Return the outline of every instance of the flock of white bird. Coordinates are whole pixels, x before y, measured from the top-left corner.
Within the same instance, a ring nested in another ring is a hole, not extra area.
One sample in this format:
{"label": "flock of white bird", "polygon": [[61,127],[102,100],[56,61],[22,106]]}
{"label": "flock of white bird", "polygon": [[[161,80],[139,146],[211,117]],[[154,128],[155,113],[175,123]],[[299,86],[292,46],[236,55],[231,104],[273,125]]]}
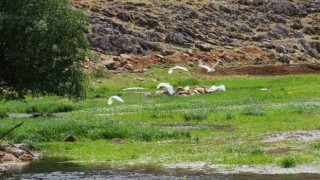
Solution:
{"label": "flock of white bird", "polygon": [[[163,87],[167,89],[167,92],[171,95],[175,94],[174,93],[174,91],[173,86],[172,86],[168,83],[162,82],[157,85],[157,89],[159,89]],[[199,64],[198,67],[203,68],[207,70],[207,73],[214,72],[216,67],[220,62],[220,60],[219,59],[216,63],[211,66],[205,65],[202,63]],[[209,91],[213,92],[216,91],[226,91],[225,85],[215,86],[214,85],[209,88]],[[168,74],[172,74],[175,70],[180,70],[188,72],[189,71],[187,68],[180,66],[175,66],[171,68],[170,68],[168,72]],[[120,102],[124,103],[124,101],[121,97],[117,96],[110,96],[108,100],[108,105],[112,105],[113,101],[113,100],[117,100]],[[122,90],[142,90],[146,88],[138,87],[133,87],[124,89]]]}

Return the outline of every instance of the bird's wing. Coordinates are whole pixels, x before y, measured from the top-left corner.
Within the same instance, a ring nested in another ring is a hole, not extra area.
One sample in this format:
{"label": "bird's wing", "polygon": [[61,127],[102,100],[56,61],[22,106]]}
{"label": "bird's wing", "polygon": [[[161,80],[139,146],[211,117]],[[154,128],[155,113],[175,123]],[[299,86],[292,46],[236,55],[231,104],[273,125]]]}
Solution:
{"label": "bird's wing", "polygon": [[169,84],[168,84],[164,87],[166,87],[170,95],[172,95],[174,92],[173,87]]}
{"label": "bird's wing", "polygon": [[179,69],[184,71],[188,71],[188,69],[184,67],[180,66],[175,66],[174,69]]}
{"label": "bird's wing", "polygon": [[210,90],[215,91],[219,88],[218,87],[214,85],[210,87]]}
{"label": "bird's wing", "polygon": [[212,69],[208,66],[206,65],[198,65],[199,67],[204,68],[209,71]]}
{"label": "bird's wing", "polygon": [[160,83],[157,85],[157,89],[158,89],[165,86],[165,85],[169,83]]}
{"label": "bird's wing", "polygon": [[217,90],[226,91],[226,87],[223,85],[221,85],[217,87],[219,89]]}
{"label": "bird's wing", "polygon": [[173,95],[172,94],[174,93],[173,88],[169,83],[160,83],[159,85],[158,83],[157,89],[158,89],[162,87],[164,87],[168,90],[169,94]]}
{"label": "bird's wing", "polygon": [[124,101],[121,97],[117,96],[112,96],[114,100],[115,99],[121,102],[125,102]]}
{"label": "bird's wing", "polygon": [[111,105],[113,102],[113,100],[111,96],[108,100],[108,105]]}

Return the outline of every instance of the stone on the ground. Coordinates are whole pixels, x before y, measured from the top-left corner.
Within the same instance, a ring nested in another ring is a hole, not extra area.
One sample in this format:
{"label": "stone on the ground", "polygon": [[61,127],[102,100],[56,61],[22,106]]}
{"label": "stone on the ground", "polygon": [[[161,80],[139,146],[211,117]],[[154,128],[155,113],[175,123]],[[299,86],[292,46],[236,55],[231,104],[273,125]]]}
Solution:
{"label": "stone on the ground", "polygon": [[17,159],[14,155],[7,153],[1,158],[1,162],[10,162],[18,160]]}
{"label": "stone on the ground", "polygon": [[65,137],[64,141],[67,142],[75,142],[76,140],[76,138],[74,136],[70,135],[66,137]]}

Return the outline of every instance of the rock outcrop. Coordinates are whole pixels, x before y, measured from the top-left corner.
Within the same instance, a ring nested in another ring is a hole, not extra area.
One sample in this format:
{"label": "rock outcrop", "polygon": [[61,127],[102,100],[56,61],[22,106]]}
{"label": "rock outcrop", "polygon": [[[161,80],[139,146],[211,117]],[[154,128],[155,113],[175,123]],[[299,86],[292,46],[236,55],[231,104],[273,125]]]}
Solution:
{"label": "rock outcrop", "polygon": [[[320,18],[317,14],[320,10],[320,2],[315,0],[298,1],[294,0],[273,0],[269,1],[259,0],[231,0],[207,2],[193,1],[158,1],[152,0],[141,3],[130,1],[125,2],[111,1],[92,1],[93,3],[83,0],[74,0],[73,5],[77,8],[89,10],[91,28],[88,32],[88,38],[94,50],[100,53],[118,55],[126,53],[145,56],[153,53],[167,55],[172,54],[170,50],[176,52],[183,51],[183,48],[194,48],[204,52],[209,52],[213,54],[219,54],[218,49],[230,50],[229,54],[238,54],[234,49],[239,49],[247,55],[240,58],[233,58],[235,62],[252,62],[252,59],[262,59],[266,62],[274,62],[274,60],[280,60],[283,54],[290,54],[291,62],[299,62],[299,57],[303,56],[307,59],[319,60],[319,48],[317,44],[320,34],[320,29],[316,22],[320,22]],[[256,47],[260,53],[242,50]],[[266,48],[266,42],[270,45]]]}

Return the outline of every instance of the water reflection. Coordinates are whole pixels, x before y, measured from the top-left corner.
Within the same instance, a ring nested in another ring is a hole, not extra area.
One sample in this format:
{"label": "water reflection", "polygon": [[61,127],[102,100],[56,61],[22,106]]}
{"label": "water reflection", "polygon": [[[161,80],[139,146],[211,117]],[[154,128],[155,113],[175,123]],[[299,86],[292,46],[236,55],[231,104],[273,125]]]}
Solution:
{"label": "water reflection", "polygon": [[246,180],[250,179],[259,180],[285,180],[308,179],[320,179],[320,174],[311,174],[277,175],[249,174],[250,173],[230,174],[207,174],[180,169],[163,169],[156,167],[141,167],[128,170],[129,169],[115,169],[105,165],[95,166],[89,166],[73,163],[69,159],[53,158],[41,158],[43,159],[36,160],[32,163],[21,168],[10,169],[5,172],[0,172],[0,179],[130,179],[128,180],[139,179],[145,180],[154,179],[154,180],[161,179],[195,179],[240,180]]}

